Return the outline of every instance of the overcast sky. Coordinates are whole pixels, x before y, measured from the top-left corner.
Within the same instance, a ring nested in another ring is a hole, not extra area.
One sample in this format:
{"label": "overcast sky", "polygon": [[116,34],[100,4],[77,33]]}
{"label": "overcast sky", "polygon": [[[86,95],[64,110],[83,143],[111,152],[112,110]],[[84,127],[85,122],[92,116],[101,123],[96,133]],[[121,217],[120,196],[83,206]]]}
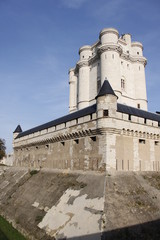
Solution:
{"label": "overcast sky", "polygon": [[99,33],[103,28],[114,27],[119,31],[119,34],[128,33],[132,34],[132,40],[142,42],[144,47],[144,56],[148,59],[148,63],[146,67],[146,73],[148,104],[149,111],[153,111],[160,110],[160,0],[0,0],[0,105],[0,137],[6,139],[7,152],[12,152],[12,133],[19,123],[24,131],[25,130],[52,120],[68,113],[69,97],[68,70],[73,67],[78,59],[78,49],[85,44],[92,44],[98,40]]}

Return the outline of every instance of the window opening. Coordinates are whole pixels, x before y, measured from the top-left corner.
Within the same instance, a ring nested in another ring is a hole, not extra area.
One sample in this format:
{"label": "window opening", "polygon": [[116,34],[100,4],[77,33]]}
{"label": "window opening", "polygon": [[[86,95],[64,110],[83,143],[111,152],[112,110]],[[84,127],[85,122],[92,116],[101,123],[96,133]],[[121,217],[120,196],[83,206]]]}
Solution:
{"label": "window opening", "polygon": [[123,79],[121,79],[121,89],[124,90],[125,90],[125,80]]}
{"label": "window opening", "polygon": [[159,145],[159,141],[155,141],[155,145],[158,146]]}
{"label": "window opening", "polygon": [[76,139],[74,140],[76,144],[79,144],[79,139]]}
{"label": "window opening", "polygon": [[103,116],[106,117],[108,116],[108,110],[103,110]]}
{"label": "window opening", "polygon": [[145,144],[145,140],[143,139],[139,139],[139,143],[144,144]]}
{"label": "window opening", "polygon": [[93,139],[91,140],[95,142],[96,140],[96,136],[94,136],[89,138]]}

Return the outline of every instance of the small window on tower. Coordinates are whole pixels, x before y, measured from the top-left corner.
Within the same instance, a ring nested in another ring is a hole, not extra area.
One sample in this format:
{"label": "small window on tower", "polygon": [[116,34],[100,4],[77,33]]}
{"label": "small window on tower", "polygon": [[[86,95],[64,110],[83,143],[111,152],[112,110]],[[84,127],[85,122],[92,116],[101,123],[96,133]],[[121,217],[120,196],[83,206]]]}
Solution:
{"label": "small window on tower", "polygon": [[125,80],[123,79],[121,79],[121,89],[124,90],[125,90]]}
{"label": "small window on tower", "polygon": [[103,116],[106,117],[108,116],[108,110],[103,110]]}
{"label": "small window on tower", "polygon": [[138,108],[140,109],[140,104],[138,102],[137,107]]}
{"label": "small window on tower", "polygon": [[114,54],[112,54],[112,59],[114,59]]}
{"label": "small window on tower", "polygon": [[139,52],[137,52],[137,55],[139,55]]}

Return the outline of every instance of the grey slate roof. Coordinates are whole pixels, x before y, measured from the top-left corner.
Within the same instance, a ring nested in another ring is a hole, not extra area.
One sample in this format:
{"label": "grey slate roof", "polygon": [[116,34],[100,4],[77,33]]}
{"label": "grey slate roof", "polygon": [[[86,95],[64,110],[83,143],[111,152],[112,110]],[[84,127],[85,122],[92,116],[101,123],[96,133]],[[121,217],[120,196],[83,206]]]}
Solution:
{"label": "grey slate roof", "polygon": [[153,113],[140,109],[136,108],[121,104],[118,103],[117,106],[117,111],[120,112],[135,116],[140,117],[145,119],[149,119],[151,120],[160,122],[160,115]]}
{"label": "grey slate roof", "polygon": [[[44,124],[20,133],[19,134],[16,138],[20,138],[22,137],[38,131],[44,130],[57,125],[63,123],[91,114],[96,112],[96,104],[93,105],[83,109],[67,115],[49,122]],[[135,116],[140,117],[146,119],[148,119],[159,122],[160,124],[160,115],[146,111],[118,103],[117,106],[117,112],[125,113],[126,114]]]}
{"label": "grey slate roof", "polygon": [[22,131],[22,129],[20,125],[18,125],[13,133],[21,133]]}
{"label": "grey slate roof", "polygon": [[[19,124],[14,132],[15,134],[15,132],[19,133],[17,137],[15,138],[20,138],[27,135],[55,126],[72,120],[77,119],[84,116],[89,115],[96,112],[97,105],[95,104],[93,105],[80,110],[67,115],[49,122],[39,126],[33,128],[23,132]],[[160,115],[132,107],[125,105],[117,103],[117,112],[125,113],[126,114],[135,116],[140,117],[145,119],[149,119],[154,121],[158,121],[160,125]],[[105,80],[97,96],[96,95],[96,100],[99,96],[103,96],[109,94],[113,95],[117,97],[114,92],[108,80]]]}
{"label": "grey slate roof", "polygon": [[16,138],[16,139],[30,134],[36,132],[46,129],[47,129],[54,126],[64,123],[68,121],[70,121],[84,116],[89,115],[96,112],[96,104],[93,105],[88,107],[72,113],[62,117],[49,122],[44,124],[31,129],[20,133]]}
{"label": "grey slate roof", "polygon": [[96,99],[101,96],[103,96],[109,94],[116,96],[118,98],[114,92],[108,80],[105,80],[103,83],[103,84],[98,94],[95,99]]}

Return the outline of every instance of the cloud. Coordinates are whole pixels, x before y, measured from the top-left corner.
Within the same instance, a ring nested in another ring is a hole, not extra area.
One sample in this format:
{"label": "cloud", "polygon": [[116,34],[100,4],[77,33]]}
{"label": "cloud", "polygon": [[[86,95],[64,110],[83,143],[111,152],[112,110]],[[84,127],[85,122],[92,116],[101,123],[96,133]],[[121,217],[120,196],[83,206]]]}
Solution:
{"label": "cloud", "polygon": [[78,9],[79,8],[86,2],[90,0],[61,0],[61,3],[68,8]]}

